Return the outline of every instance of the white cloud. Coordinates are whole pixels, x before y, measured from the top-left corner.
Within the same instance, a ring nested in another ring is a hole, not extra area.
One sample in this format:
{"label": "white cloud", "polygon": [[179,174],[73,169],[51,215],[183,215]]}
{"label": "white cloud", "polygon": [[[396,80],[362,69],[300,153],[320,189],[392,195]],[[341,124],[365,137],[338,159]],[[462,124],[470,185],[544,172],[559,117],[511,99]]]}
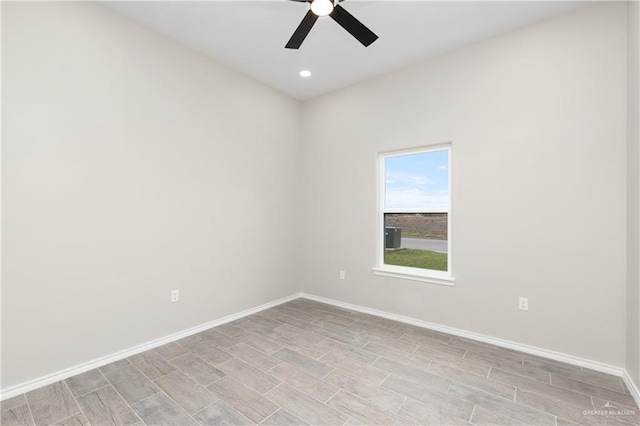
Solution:
{"label": "white cloud", "polygon": [[423,175],[418,175],[407,173],[395,171],[386,171],[386,183],[389,184],[421,185],[432,185],[434,182],[427,177]]}
{"label": "white cloud", "polygon": [[441,170],[448,170],[448,167],[443,165],[444,166],[442,166],[437,167]]}
{"label": "white cloud", "polygon": [[447,209],[449,206],[449,198],[448,191],[437,191],[429,194],[419,189],[405,189],[401,190],[386,190],[386,208],[394,209],[417,208]]}

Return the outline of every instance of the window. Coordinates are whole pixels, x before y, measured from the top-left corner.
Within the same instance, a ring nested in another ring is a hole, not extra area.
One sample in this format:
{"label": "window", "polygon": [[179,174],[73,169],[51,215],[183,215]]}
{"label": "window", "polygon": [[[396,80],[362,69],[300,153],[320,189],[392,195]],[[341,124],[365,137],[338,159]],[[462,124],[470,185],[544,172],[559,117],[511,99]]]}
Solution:
{"label": "window", "polygon": [[378,184],[379,197],[378,218],[378,259],[374,274],[449,285],[453,285],[453,277],[451,272],[450,215],[450,145],[446,144],[405,151],[380,154]]}

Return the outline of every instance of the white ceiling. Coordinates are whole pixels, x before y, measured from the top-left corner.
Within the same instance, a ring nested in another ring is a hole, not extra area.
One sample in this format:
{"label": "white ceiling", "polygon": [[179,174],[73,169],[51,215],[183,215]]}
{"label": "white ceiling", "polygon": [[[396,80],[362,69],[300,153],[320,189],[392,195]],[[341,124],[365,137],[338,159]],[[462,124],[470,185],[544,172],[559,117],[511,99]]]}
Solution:
{"label": "white ceiling", "polygon": [[[481,2],[443,1],[346,1],[341,5],[381,37],[369,47],[365,48],[329,17],[320,18],[299,50],[288,50],[284,46],[309,8],[308,4],[284,0],[272,1],[235,1],[151,1],[103,2],[106,6],[210,56],[220,62],[298,99],[308,99],[402,67],[420,60],[527,25],[562,14],[582,6],[584,2],[540,1],[536,2],[514,1]],[[313,75],[305,80],[297,74],[303,69],[311,70]]]}

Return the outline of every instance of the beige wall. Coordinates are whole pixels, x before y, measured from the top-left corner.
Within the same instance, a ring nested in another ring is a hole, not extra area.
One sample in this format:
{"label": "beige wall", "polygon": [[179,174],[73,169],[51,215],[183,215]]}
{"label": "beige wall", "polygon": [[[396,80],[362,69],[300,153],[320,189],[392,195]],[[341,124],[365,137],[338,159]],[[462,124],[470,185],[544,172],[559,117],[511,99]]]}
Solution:
{"label": "beige wall", "polygon": [[[310,293],[621,366],[625,365],[638,381],[638,304],[624,298],[634,293],[638,303],[637,256],[638,142],[626,137],[626,74],[634,71],[626,59],[626,5],[602,4],[445,55],[306,103],[298,103],[95,4],[82,3],[2,3],[3,156],[2,389],[303,290]],[[372,275],[375,252],[376,153],[446,141],[453,141],[453,235],[456,287],[445,287]],[[517,296],[529,296],[530,312],[517,310]],[[178,287],[182,301],[171,305],[168,292]],[[340,269],[348,271],[345,282],[337,278]],[[627,164],[626,153],[635,149],[635,157]]]}
{"label": "beige wall", "polygon": [[[2,389],[11,386],[298,292],[297,227],[299,103],[187,49],[96,4],[84,3],[2,3],[3,156]],[[181,301],[172,305],[168,300],[172,289],[180,289]]]}
{"label": "beige wall", "polygon": [[[625,364],[626,220],[626,4],[601,4],[454,52],[305,103],[304,108],[304,234],[303,291],[318,295],[620,366]],[[376,153],[441,142],[452,141],[452,216],[455,287],[448,287],[372,275],[376,250]],[[529,312],[517,310],[518,295],[529,297]],[[341,268],[347,271],[347,280],[337,279]]]}
{"label": "beige wall", "polygon": [[635,0],[628,2],[628,20],[627,29],[628,33],[627,56],[628,61],[627,80],[628,91],[627,106],[628,110],[627,133],[628,149],[627,157],[628,177],[627,186],[628,210],[627,223],[628,230],[627,251],[627,350],[626,369],[640,388],[640,240],[640,211],[639,207],[640,195],[640,110],[639,106],[640,90],[639,84],[640,66],[640,3]]}

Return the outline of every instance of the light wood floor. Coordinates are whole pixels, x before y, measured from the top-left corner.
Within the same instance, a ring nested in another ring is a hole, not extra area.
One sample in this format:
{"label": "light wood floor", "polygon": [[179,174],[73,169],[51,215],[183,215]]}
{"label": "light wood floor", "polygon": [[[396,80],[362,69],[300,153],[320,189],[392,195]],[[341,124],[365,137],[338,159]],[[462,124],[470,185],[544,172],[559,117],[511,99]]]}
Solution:
{"label": "light wood floor", "polygon": [[3,425],[32,424],[85,425],[121,424],[174,425],[205,424],[325,425],[360,424],[426,424],[631,425],[640,423],[638,409],[620,378],[549,360],[302,299],[298,299],[268,310],[10,399],[1,403]]}

